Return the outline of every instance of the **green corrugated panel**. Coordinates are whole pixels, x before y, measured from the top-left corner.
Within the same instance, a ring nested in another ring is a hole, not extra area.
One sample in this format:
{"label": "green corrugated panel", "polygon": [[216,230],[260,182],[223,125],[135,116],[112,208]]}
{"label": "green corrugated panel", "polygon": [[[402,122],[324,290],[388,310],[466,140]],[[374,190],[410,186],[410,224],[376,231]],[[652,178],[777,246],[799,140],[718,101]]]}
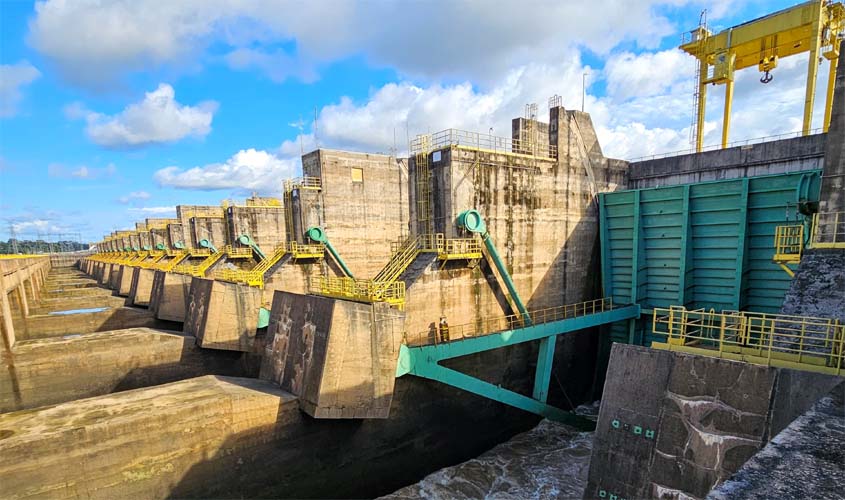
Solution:
{"label": "green corrugated panel", "polygon": [[[819,170],[806,172],[717,181],[686,185],[606,193],[600,195],[602,234],[602,268],[606,292],[618,303],[626,303],[633,297],[645,309],[683,304],[690,308],[743,309],[764,312],[778,312],[790,281],[790,277],[772,262],[775,226],[798,221],[797,204],[800,198],[817,199]],[[635,341],[648,345],[655,338],[650,331],[650,320],[638,322],[640,331],[634,332]],[[628,342],[630,332],[626,324],[611,327],[612,341]],[[633,258],[639,259],[635,275]],[[632,293],[632,283],[637,283],[636,293]]]}

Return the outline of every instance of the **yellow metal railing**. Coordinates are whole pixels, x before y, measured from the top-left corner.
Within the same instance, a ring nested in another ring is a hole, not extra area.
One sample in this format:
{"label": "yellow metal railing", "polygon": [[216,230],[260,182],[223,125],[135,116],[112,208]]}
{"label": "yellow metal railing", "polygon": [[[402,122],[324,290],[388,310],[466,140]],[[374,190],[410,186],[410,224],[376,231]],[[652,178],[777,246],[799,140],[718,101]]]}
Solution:
{"label": "yellow metal railing", "polygon": [[800,262],[804,246],[804,225],[782,225],[777,227],[774,240],[775,250],[775,254],[773,260],[780,263],[796,263]]}
{"label": "yellow metal railing", "polygon": [[814,248],[845,248],[845,212],[823,212],[814,214],[813,219],[810,244]]}
{"label": "yellow metal railing", "polygon": [[[432,322],[430,329],[411,335],[406,335],[405,341],[410,346],[416,346],[436,344],[469,338],[485,336],[494,333],[527,326],[524,315],[519,314],[485,317],[474,322],[456,325],[450,325],[439,322]],[[612,298],[602,298],[584,302],[528,311],[531,320],[531,324],[536,325],[608,311],[614,308]]]}
{"label": "yellow metal railing", "polygon": [[223,257],[226,253],[219,251],[205,258],[203,261],[197,264],[183,263],[175,266],[173,271],[182,274],[190,275],[196,277],[205,277],[206,271]]}
{"label": "yellow metal railing", "polygon": [[294,259],[323,258],[325,251],[325,245],[321,243],[317,244],[305,244],[294,241],[288,243],[288,251]]}
{"label": "yellow metal railing", "polygon": [[180,212],[183,219],[197,218],[225,218],[225,212],[223,207],[203,206],[190,206],[185,208]]}
{"label": "yellow metal railing", "polygon": [[845,352],[845,327],[839,319],[797,316],[740,311],[690,310],[678,306],[669,308],[654,308],[652,329],[655,334],[665,336],[666,342],[652,342],[652,348],[681,351],[754,363],[838,375],[845,375],[843,360]]}
{"label": "yellow metal railing", "polygon": [[260,287],[264,287],[264,271],[260,270],[225,269],[221,269],[214,273],[214,278],[219,280],[246,284],[250,286]]}
{"label": "yellow metal railing", "polygon": [[235,258],[251,258],[253,253],[252,248],[250,247],[241,247],[243,246],[236,247],[231,245],[227,245],[224,247],[224,251],[228,257]]}
{"label": "yellow metal railing", "polygon": [[322,188],[321,178],[305,176],[291,179],[284,180],[284,191],[289,192],[297,188],[302,189],[307,189],[318,190]]}
{"label": "yellow metal railing", "polygon": [[[548,144],[548,142],[524,140],[456,129],[447,129],[429,135],[419,136],[411,142],[411,153],[416,154],[422,152],[434,151],[451,147],[455,147],[492,152],[502,154],[522,155],[543,158],[557,158],[557,146]],[[431,139],[423,139],[428,136]]]}
{"label": "yellow metal railing", "polygon": [[364,302],[385,302],[402,307],[405,300],[405,283],[401,281],[387,282],[381,282],[370,280],[362,280],[345,277],[333,277],[321,276],[316,279],[311,288],[312,293],[338,298]]}

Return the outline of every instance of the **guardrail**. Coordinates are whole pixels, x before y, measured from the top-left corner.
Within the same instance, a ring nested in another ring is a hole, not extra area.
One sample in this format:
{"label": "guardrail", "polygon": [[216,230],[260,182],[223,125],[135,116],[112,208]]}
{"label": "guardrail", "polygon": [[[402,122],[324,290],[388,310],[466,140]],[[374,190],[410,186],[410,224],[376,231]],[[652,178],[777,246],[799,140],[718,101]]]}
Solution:
{"label": "guardrail", "polygon": [[401,281],[385,282],[357,279],[345,277],[333,277],[321,276],[314,281],[311,287],[311,292],[316,294],[355,301],[370,302],[386,302],[403,307],[405,299],[405,283]]}
{"label": "guardrail", "polygon": [[[746,139],[732,142],[728,144],[723,148],[721,144],[714,144],[702,147],[701,152],[711,151],[736,147],[745,146],[778,140],[800,137],[804,135],[802,131],[791,132],[773,135]],[[649,155],[628,159],[627,162],[638,162],[671,157],[697,153],[698,151],[694,148],[687,149]],[[816,128],[809,131],[809,135],[819,134],[824,132],[823,128]]]}
{"label": "guardrail", "polygon": [[669,350],[677,350],[773,366],[786,367],[843,376],[843,359],[845,351],[845,326],[837,319],[739,311],[689,310],[679,306],[668,308],[654,308],[652,329],[655,334],[666,336],[666,343],[652,343],[652,347]]}
{"label": "guardrail", "polygon": [[783,225],[777,226],[774,240],[775,252],[773,260],[779,263],[795,263],[800,262],[804,246],[804,225]]}
{"label": "guardrail", "polygon": [[554,159],[558,156],[557,146],[542,142],[534,142],[457,129],[447,129],[431,134],[417,136],[411,143],[411,153],[414,154],[439,150],[455,146],[507,154],[519,154],[537,157]]}
{"label": "guardrail", "polygon": [[410,335],[406,334],[405,343],[409,346],[416,346],[433,345],[457,341],[468,338],[480,337],[507,330],[517,329],[532,325],[536,325],[593,314],[609,311],[614,308],[612,298],[603,298],[574,304],[570,304],[527,311],[530,318],[530,325],[521,314],[516,314],[483,318],[475,322],[453,325],[441,322],[432,322],[429,329]]}
{"label": "guardrail", "polygon": [[845,212],[821,212],[813,215],[811,238],[810,243],[812,248],[845,248]]}

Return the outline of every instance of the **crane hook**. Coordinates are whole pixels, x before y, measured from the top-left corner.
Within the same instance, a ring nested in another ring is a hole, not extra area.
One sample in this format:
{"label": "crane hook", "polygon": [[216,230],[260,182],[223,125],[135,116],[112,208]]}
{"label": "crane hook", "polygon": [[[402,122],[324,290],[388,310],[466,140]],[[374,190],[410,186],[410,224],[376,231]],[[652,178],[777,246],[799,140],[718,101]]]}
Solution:
{"label": "crane hook", "polygon": [[760,78],[760,82],[764,84],[767,84],[773,80],[773,76],[770,74],[769,70],[766,70],[764,75]]}

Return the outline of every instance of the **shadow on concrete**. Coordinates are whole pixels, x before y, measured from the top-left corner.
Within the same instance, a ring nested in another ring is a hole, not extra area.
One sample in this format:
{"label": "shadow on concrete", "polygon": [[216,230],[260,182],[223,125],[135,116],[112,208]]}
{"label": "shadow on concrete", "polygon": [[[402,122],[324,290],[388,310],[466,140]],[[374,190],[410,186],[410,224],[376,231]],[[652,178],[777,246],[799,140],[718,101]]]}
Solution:
{"label": "shadow on concrete", "polygon": [[[345,419],[341,420],[313,419],[300,411],[297,404],[280,402],[276,424],[248,429],[227,438],[215,455],[192,466],[170,492],[172,498],[370,498],[386,494],[418,481],[432,472],[473,458],[515,434],[536,425],[537,419],[518,410],[424,379],[405,377],[398,380],[390,419]],[[233,381],[234,383],[254,390],[276,391],[269,381]],[[187,422],[186,427],[200,428],[203,422]]]}

